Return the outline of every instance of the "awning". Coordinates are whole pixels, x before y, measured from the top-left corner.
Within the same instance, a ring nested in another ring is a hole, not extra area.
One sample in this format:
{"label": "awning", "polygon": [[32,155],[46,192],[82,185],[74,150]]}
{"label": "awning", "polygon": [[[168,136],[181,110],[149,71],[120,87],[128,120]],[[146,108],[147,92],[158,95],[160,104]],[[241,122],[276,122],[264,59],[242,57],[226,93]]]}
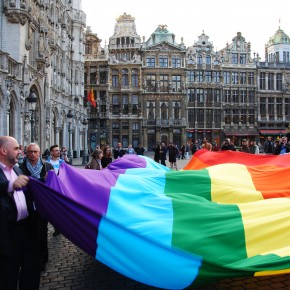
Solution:
{"label": "awning", "polygon": [[268,129],[270,130],[260,130],[260,133],[263,135],[279,135],[286,134],[286,130],[282,130],[272,129],[274,130]]}
{"label": "awning", "polygon": [[256,131],[224,131],[224,134],[227,136],[256,136],[260,134]]}

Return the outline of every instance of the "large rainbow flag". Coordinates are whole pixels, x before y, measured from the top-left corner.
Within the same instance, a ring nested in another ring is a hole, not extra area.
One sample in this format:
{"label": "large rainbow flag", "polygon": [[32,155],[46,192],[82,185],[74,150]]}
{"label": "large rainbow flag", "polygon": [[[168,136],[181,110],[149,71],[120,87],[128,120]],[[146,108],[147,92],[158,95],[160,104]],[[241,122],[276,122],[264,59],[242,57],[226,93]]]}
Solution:
{"label": "large rainbow flag", "polygon": [[79,247],[106,265],[126,276],[146,284],[165,289],[182,289],[192,286],[211,283],[224,278],[263,275],[270,275],[290,272],[290,216],[289,181],[290,167],[270,166],[271,171],[258,167],[231,163],[214,165],[198,170],[171,171],[167,168],[146,157],[128,155],[115,161],[106,169],[99,171],[79,169],[63,163],[58,177],[52,170],[49,174],[45,185],[39,181],[31,179],[30,186],[34,196],[37,209],[69,239]]}

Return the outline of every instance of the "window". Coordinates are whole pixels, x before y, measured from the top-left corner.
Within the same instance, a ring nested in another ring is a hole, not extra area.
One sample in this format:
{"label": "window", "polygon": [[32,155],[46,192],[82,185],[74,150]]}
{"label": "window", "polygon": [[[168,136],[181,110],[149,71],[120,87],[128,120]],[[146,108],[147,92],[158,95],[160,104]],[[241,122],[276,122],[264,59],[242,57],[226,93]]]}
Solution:
{"label": "window", "polygon": [[231,111],[229,109],[225,109],[224,112],[224,120],[225,124],[231,124]]}
{"label": "window", "polygon": [[256,103],[255,100],[255,91],[254,90],[250,90],[248,94],[249,94],[249,103],[251,104],[255,104]]}
{"label": "window", "polygon": [[180,104],[179,102],[175,102],[174,105],[174,119],[176,120],[180,119]]}
{"label": "window", "polygon": [[260,113],[262,118],[265,118],[266,116],[266,100],[265,98],[261,98],[260,101]]}
{"label": "window", "polygon": [[238,54],[236,53],[232,53],[232,64],[238,64]]}
{"label": "window", "polygon": [[238,104],[239,102],[239,91],[237,90],[233,90],[232,93],[232,102]]}
{"label": "window", "polygon": [[197,64],[202,64],[203,62],[202,56],[200,55],[198,55],[197,58]]}
{"label": "window", "polygon": [[90,42],[86,43],[85,48],[85,53],[88,54],[92,54],[92,44],[93,43]]}
{"label": "window", "polygon": [[148,56],[146,59],[146,66],[149,67],[155,67],[155,57],[153,56]]}
{"label": "window", "polygon": [[129,85],[128,70],[126,69],[122,69],[122,87],[128,87]]}
{"label": "window", "polygon": [[172,59],[172,67],[175,68],[180,68],[181,66],[181,58],[176,56],[173,56]]}
{"label": "window", "polygon": [[90,84],[96,84],[97,74],[97,67],[93,66],[91,67],[90,68]]}
{"label": "window", "polygon": [[139,123],[137,122],[132,122],[132,130],[139,130]]}
{"label": "window", "polygon": [[229,90],[225,90],[224,95],[224,102],[226,103],[230,103],[231,99],[231,91]]}
{"label": "window", "polygon": [[208,55],[206,57],[206,65],[211,65],[211,57],[212,56]]}
{"label": "window", "polygon": [[269,120],[274,120],[274,98],[270,97],[268,99],[268,110]]}
{"label": "window", "polygon": [[131,83],[132,87],[138,87],[139,85],[139,77],[138,70],[136,69],[132,69],[131,79]]}
{"label": "window", "polygon": [[106,113],[106,101],[107,97],[106,95],[106,91],[100,91],[100,109],[101,113]]}
{"label": "window", "polygon": [[196,89],[197,95],[197,102],[203,103],[204,101],[204,89]]}
{"label": "window", "polygon": [[245,104],[247,103],[247,94],[246,90],[241,90],[240,93],[240,103]]}
{"label": "window", "polygon": [[246,72],[241,72],[240,75],[240,84],[246,84]]}
{"label": "window", "polygon": [[99,71],[100,79],[100,84],[106,84],[107,82],[107,67],[105,66],[100,66],[99,70],[100,72]]}
{"label": "window", "polygon": [[205,99],[206,103],[212,103],[213,99],[212,89],[210,88],[204,90],[205,94]]}
{"label": "window", "polygon": [[246,64],[246,54],[240,54],[240,64]]}
{"label": "window", "polygon": [[148,91],[152,91],[151,92],[156,90],[156,76],[153,74],[149,74],[147,75],[146,76],[146,88]]}
{"label": "window", "polygon": [[232,84],[238,84],[238,72],[232,72]]}
{"label": "window", "polygon": [[148,120],[155,120],[155,101],[148,101],[147,104],[147,109],[148,117],[147,115]]}
{"label": "window", "polygon": [[180,92],[181,90],[181,76],[179,75],[173,75],[172,78],[172,88],[173,92]]}
{"label": "window", "polygon": [[268,90],[274,90],[274,73],[268,73]]}
{"label": "window", "polygon": [[255,122],[255,110],[254,109],[250,109],[249,111],[248,109],[248,120],[249,124],[254,124]]}
{"label": "window", "polygon": [[132,113],[133,115],[137,115],[138,113],[138,95],[132,95],[131,97],[132,109]]}
{"label": "window", "polygon": [[167,56],[160,56],[159,59],[159,67],[168,67],[168,60]]}
{"label": "window", "polygon": [[248,84],[250,85],[254,85],[254,73],[253,72],[249,72],[248,75]]}
{"label": "window", "polygon": [[221,121],[221,114],[220,110],[214,110],[214,121],[216,125],[216,127],[217,127],[221,126],[219,125]]}
{"label": "window", "polygon": [[218,71],[214,71],[213,74],[213,79],[214,83],[219,83],[220,81],[220,72]]}
{"label": "window", "polygon": [[123,108],[122,112],[123,114],[127,114],[129,113],[128,102],[128,95],[122,95],[122,104]]}
{"label": "window", "polygon": [[129,129],[129,123],[127,122],[122,122],[122,129],[127,130]]}
{"label": "window", "polygon": [[168,92],[169,90],[169,86],[168,75],[160,75],[160,92]]}
{"label": "window", "polygon": [[161,107],[161,119],[163,120],[167,120],[168,118],[167,109],[167,105],[163,102],[160,107]]}
{"label": "window", "polygon": [[203,82],[203,72],[201,71],[197,71],[196,74],[196,81],[199,82]]}
{"label": "window", "polygon": [[189,109],[188,112],[188,123],[190,127],[194,127],[195,125],[195,110],[193,109]]}
{"label": "window", "polygon": [[120,128],[120,124],[117,122],[113,122],[112,125],[112,129],[119,129]]}
{"label": "window", "polygon": [[220,89],[214,89],[213,94],[213,101],[216,103],[220,103],[221,99],[220,98]]}
{"label": "window", "polygon": [[289,56],[289,52],[283,51],[283,62],[285,63],[289,63],[289,59],[290,61]]}
{"label": "window", "polygon": [[204,110],[202,109],[197,109],[196,112],[197,122],[200,123],[204,123]]}
{"label": "window", "polygon": [[282,112],[282,98],[276,98],[276,106],[277,118],[281,120],[282,120],[283,115]]}
{"label": "window", "polygon": [[266,88],[266,74],[263,72],[261,72],[260,75],[260,88],[261,90],[265,90]]}
{"label": "window", "polygon": [[224,84],[230,84],[230,72],[226,71],[223,73],[224,80]]}
{"label": "window", "polygon": [[112,86],[114,87],[118,87],[119,85],[119,75],[118,70],[113,70],[112,73]]}
{"label": "window", "polygon": [[186,74],[186,78],[188,83],[194,82],[195,81],[194,76],[194,71],[187,71]]}
{"label": "window", "polygon": [[276,90],[281,91],[282,91],[283,87],[282,82],[282,75],[281,73],[277,73],[276,78]]}
{"label": "window", "polygon": [[188,100],[190,102],[194,102],[195,100],[195,90],[193,89],[189,89],[187,90]]}
{"label": "window", "polygon": [[232,112],[232,120],[233,124],[239,124],[239,110],[237,109],[233,109]]}
{"label": "window", "polygon": [[289,122],[290,118],[289,120],[290,114],[290,99],[288,98],[287,97],[284,101],[285,105],[285,114],[286,120],[288,120]]}
{"label": "window", "polygon": [[242,124],[246,124],[247,122],[247,110],[245,109],[241,109],[241,114],[240,121]]}
{"label": "window", "polygon": [[113,102],[112,106],[113,104],[112,111],[113,109],[113,114],[119,114],[120,110],[119,97],[118,95],[113,95],[112,98],[112,104]]}
{"label": "window", "polygon": [[211,83],[212,81],[212,76],[211,71],[205,71],[205,82],[207,83]]}

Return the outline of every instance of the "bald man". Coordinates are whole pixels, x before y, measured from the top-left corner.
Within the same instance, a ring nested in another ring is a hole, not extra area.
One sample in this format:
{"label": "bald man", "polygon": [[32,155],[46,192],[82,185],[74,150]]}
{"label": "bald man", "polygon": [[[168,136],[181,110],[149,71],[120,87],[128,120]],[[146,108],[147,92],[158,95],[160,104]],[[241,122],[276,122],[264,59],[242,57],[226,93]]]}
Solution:
{"label": "bald man", "polygon": [[16,290],[19,282],[19,289],[24,290],[32,290],[39,289],[40,271],[39,254],[37,234],[34,217],[35,213],[31,196],[25,190],[25,186],[29,183],[29,178],[21,173],[19,167],[14,165],[18,162],[18,156],[20,152],[18,142],[13,138],[9,136],[0,136],[0,290]]}

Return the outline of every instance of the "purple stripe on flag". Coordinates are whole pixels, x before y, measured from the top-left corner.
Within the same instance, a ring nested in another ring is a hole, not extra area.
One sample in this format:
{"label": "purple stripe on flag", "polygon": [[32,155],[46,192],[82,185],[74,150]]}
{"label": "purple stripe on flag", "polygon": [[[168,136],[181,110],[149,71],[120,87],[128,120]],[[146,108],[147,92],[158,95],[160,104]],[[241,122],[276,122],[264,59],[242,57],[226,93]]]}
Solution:
{"label": "purple stripe on flag", "polygon": [[116,170],[132,168],[146,168],[147,164],[147,162],[145,158],[142,158],[137,155],[131,154],[127,154],[120,158],[115,160],[110,164],[108,165],[108,169],[112,170]]}
{"label": "purple stripe on flag", "polygon": [[45,185],[42,183],[32,179],[29,184],[34,198],[37,210],[70,240],[83,250],[95,257],[97,245],[96,243],[99,223],[103,215],[106,215],[110,195],[111,187],[115,186],[116,180],[118,179],[119,173],[106,170],[88,170],[75,168],[64,163],[61,166],[59,176],[55,175],[54,171],[50,171]]}

